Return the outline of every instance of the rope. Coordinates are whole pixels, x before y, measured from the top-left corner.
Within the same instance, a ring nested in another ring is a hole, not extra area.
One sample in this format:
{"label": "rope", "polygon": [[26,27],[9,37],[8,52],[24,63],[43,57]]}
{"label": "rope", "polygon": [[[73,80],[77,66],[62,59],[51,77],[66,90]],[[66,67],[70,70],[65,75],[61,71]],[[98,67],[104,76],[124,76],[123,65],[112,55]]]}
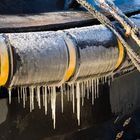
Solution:
{"label": "rope", "polygon": [[134,51],[123,38],[119,33],[115,27],[109,19],[101,13],[99,12],[92,6],[84,0],[77,0],[77,2],[83,6],[83,7],[89,11],[89,13],[90,13],[95,17],[104,25],[110,29],[116,36],[118,39],[122,44],[127,51],[127,53],[132,62],[139,71],[140,71],[140,64],[139,66],[140,62],[140,59],[137,53],[135,52]]}

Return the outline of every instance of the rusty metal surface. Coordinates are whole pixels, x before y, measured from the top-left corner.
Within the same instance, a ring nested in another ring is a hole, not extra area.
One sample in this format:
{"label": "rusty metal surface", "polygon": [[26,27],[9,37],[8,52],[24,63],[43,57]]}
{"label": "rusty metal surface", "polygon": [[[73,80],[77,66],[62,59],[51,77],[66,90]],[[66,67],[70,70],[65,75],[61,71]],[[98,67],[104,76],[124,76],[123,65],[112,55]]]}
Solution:
{"label": "rusty metal surface", "polygon": [[[0,15],[0,31],[3,32],[15,32],[19,31],[42,30],[42,28],[46,30],[62,28],[60,27],[65,26],[65,28],[68,28],[70,26],[81,26],[81,24],[93,24],[93,20],[96,23],[92,16],[88,13],[83,11],[63,11],[61,12],[55,12],[43,13],[39,13],[28,15],[29,14],[23,15]],[[122,5],[119,5],[120,9],[127,14],[133,12],[138,12],[140,9],[140,1],[138,0],[128,0],[128,2],[124,2]]]}

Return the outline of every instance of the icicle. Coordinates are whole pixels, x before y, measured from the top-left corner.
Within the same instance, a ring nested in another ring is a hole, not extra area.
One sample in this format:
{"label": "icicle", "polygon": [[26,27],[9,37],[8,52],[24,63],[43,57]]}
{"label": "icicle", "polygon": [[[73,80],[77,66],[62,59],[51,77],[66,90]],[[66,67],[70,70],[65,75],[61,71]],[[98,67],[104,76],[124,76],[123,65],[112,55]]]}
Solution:
{"label": "icicle", "polygon": [[51,104],[52,112],[53,126],[55,130],[56,122],[56,87],[54,86],[53,85],[52,90],[53,90],[51,96]]}
{"label": "icicle", "polygon": [[45,94],[44,87],[42,87],[42,92],[43,96],[42,94],[43,100],[43,106],[45,106]]}
{"label": "icicle", "polygon": [[39,109],[41,109],[41,105],[40,92],[40,88],[41,87],[37,86],[37,98]]}
{"label": "icicle", "polygon": [[85,82],[84,80],[83,83],[83,94],[85,99],[86,94],[85,87],[86,87]]}
{"label": "icicle", "polygon": [[64,99],[63,95],[64,97],[63,89],[63,85],[59,88],[61,88],[61,110],[63,114],[64,110],[64,100],[63,97]]}
{"label": "icicle", "polygon": [[99,79],[97,79],[97,98],[99,98]]}
{"label": "icicle", "polygon": [[44,87],[44,91],[45,97],[44,96],[45,99],[45,115],[47,115],[47,86]]}
{"label": "icicle", "polygon": [[20,88],[20,94],[21,100],[23,97],[23,93],[22,92],[23,90],[21,86]]}
{"label": "icicle", "polygon": [[25,100],[26,102],[28,100],[28,96],[27,87],[26,88]]}
{"label": "icicle", "polygon": [[26,88],[23,88],[23,108],[25,108],[25,103],[26,99],[24,98],[26,98],[25,96],[26,92],[25,94],[26,91]]}
{"label": "icicle", "polygon": [[108,77],[108,82],[107,80],[109,87],[111,83],[110,77]]}
{"label": "icicle", "polygon": [[69,85],[67,83],[67,100],[70,101],[70,94]]}
{"label": "icicle", "polygon": [[32,97],[31,98],[32,94],[31,95],[32,90],[31,87],[29,87],[29,92],[30,104],[30,112],[32,112],[32,99],[31,101]]}
{"label": "icicle", "polygon": [[9,104],[11,104],[11,93],[12,89],[10,88],[8,89],[9,97]]}
{"label": "icicle", "polygon": [[92,80],[92,105],[94,105],[94,83],[95,85],[93,78]]}
{"label": "icicle", "polygon": [[20,103],[20,87],[17,88],[18,96],[18,103]]}
{"label": "icicle", "polygon": [[87,99],[89,99],[89,81],[87,81]]}
{"label": "icicle", "polygon": [[30,88],[30,111],[31,113],[34,108],[34,87],[32,85]]}
{"label": "icicle", "polygon": [[96,100],[97,95],[96,97],[97,91],[97,87],[96,78],[94,82],[95,86],[94,91],[94,96]]}
{"label": "icicle", "polygon": [[34,111],[34,87],[32,87],[32,94],[31,92],[32,96],[32,108]]}
{"label": "icicle", "polygon": [[[53,89],[54,88],[50,87],[50,96],[51,94],[50,98],[51,96],[50,102],[51,100],[51,110],[53,110],[52,101],[52,97]],[[53,117],[53,116],[52,115],[52,117]]]}
{"label": "icicle", "polygon": [[82,102],[82,106],[84,106],[84,93],[83,88],[84,86],[82,81],[81,86],[81,90]]}
{"label": "icicle", "polygon": [[73,109],[73,113],[75,113],[75,95],[74,84],[72,84],[72,96],[73,100],[72,98]]}
{"label": "icicle", "polygon": [[70,101],[72,102],[73,99],[72,94],[72,84],[70,84]]}
{"label": "icicle", "polygon": [[78,85],[80,85],[78,81],[76,86],[76,90],[77,104],[77,115],[78,125],[80,125],[80,86]]}

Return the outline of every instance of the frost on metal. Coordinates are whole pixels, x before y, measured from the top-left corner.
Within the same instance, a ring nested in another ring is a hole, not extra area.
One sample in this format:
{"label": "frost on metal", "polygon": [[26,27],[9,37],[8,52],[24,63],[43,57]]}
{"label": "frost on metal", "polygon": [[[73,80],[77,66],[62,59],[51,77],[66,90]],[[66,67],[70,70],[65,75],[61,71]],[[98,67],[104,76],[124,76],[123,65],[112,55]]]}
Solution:
{"label": "frost on metal", "polygon": [[[49,103],[51,104],[53,124],[54,128],[56,127],[56,118],[55,114],[56,110],[56,103],[57,97],[56,92],[56,88],[59,88],[61,92],[61,105],[62,113],[64,110],[64,96],[67,96],[68,101],[72,101],[73,113],[77,113],[77,119],[80,126],[80,109],[84,104],[84,98],[90,99],[91,98],[93,106],[95,101],[95,100],[99,98],[99,84],[108,82],[109,85],[113,79],[114,75],[113,71],[118,59],[118,53],[119,53],[116,39],[112,32],[102,25],[94,26],[80,28],[76,28],[62,31],[50,32],[21,33],[6,34],[12,47],[14,51],[16,65],[14,74],[12,79],[10,83],[9,101],[11,102],[11,88],[18,87],[18,102],[21,102],[22,97],[24,108],[26,105],[27,97],[27,93],[29,94],[30,106],[30,111],[34,110],[34,100],[37,99],[38,105],[40,109],[43,104],[45,111],[46,116],[47,114]],[[72,38],[70,39],[74,42],[77,52],[77,60],[76,71],[70,81],[63,81],[64,76],[68,68],[69,62],[69,51],[64,38],[68,36]],[[123,73],[130,70],[135,69],[130,60],[126,59],[120,69],[117,73]]]}

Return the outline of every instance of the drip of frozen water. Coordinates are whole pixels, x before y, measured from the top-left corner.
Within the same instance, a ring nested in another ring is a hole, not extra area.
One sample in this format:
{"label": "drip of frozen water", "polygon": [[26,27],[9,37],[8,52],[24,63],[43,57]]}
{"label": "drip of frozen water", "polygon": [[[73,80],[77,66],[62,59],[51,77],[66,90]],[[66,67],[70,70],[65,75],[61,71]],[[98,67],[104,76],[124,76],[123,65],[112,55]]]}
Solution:
{"label": "drip of frozen water", "polygon": [[23,91],[23,108],[25,108],[26,96],[25,97],[26,92],[26,88],[24,86]]}
{"label": "drip of frozen water", "polygon": [[67,100],[70,101],[70,91],[68,83],[67,86]]}
{"label": "drip of frozen water", "polygon": [[85,82],[87,83],[87,89],[86,87],[87,93],[87,99],[89,99],[89,93],[90,95],[89,90],[89,81]]}
{"label": "drip of frozen water", "polygon": [[45,102],[45,115],[47,115],[47,86],[44,87],[44,91],[45,97],[44,95],[45,100],[44,98]]}
{"label": "drip of frozen water", "polygon": [[41,87],[37,86],[37,98],[39,109],[41,109],[41,105],[40,92],[40,88]]}
{"label": "drip of frozen water", "polygon": [[22,93],[23,89],[21,86],[20,90],[20,94],[21,100],[23,97],[23,91]]}
{"label": "drip of frozen water", "polygon": [[33,109],[34,111],[34,88],[35,87],[31,86],[29,91],[30,93],[30,111],[31,113]]}
{"label": "drip of frozen water", "polygon": [[73,113],[75,113],[75,95],[74,84],[72,84],[72,99],[73,109]]}
{"label": "drip of frozen water", "polygon": [[45,94],[44,87],[42,87],[42,92],[43,96],[42,94],[43,102],[43,106],[45,106]]}
{"label": "drip of frozen water", "polygon": [[25,92],[26,92],[25,95],[25,101],[29,100],[28,99],[27,88],[27,86]]}
{"label": "drip of frozen water", "polygon": [[95,94],[94,89],[94,80],[92,80],[92,105],[94,105],[94,92]]}
{"label": "drip of frozen water", "polygon": [[12,89],[10,88],[8,89],[9,97],[9,104],[11,104],[11,93]]}
{"label": "drip of frozen water", "polygon": [[32,87],[32,94],[31,92],[32,96],[31,100],[32,99],[31,103],[32,101],[32,110],[34,110],[34,87]]}
{"label": "drip of frozen water", "polygon": [[91,83],[92,83],[90,79],[89,81],[89,92],[91,92],[92,86],[91,88]]}
{"label": "drip of frozen water", "polygon": [[85,86],[85,81],[83,81],[83,93],[84,99],[86,95]]}
{"label": "drip of frozen water", "polygon": [[64,99],[63,95],[64,97],[63,89],[63,85],[59,88],[61,88],[61,110],[63,114],[64,110],[64,100],[63,97]]}
{"label": "drip of frozen water", "polygon": [[96,80],[97,88],[97,98],[99,98],[99,79]]}
{"label": "drip of frozen water", "polygon": [[32,112],[32,108],[31,97],[32,99],[31,94],[32,96],[31,91],[31,87],[29,87],[29,91],[30,103],[30,112]]}
{"label": "drip of frozen water", "polygon": [[56,122],[56,87],[54,85],[52,88],[51,99],[51,104],[52,112],[53,126],[55,130]]}
{"label": "drip of frozen water", "polygon": [[[73,101],[72,102],[73,113],[75,113],[75,107],[77,111],[77,115],[78,125],[80,125],[80,113],[81,105],[84,106],[84,101],[86,96],[88,100],[89,99],[92,98],[92,103],[94,106],[95,100],[95,99],[99,98],[99,79],[101,83],[106,83],[106,82],[110,83],[111,82],[113,78],[113,73],[112,75],[103,77],[99,77],[95,79],[91,79],[83,81],[80,81],[76,83],[70,83],[61,85],[60,89],[61,91],[61,106],[62,114],[64,111],[64,93],[69,101]],[[48,87],[47,85],[42,87],[43,106],[45,107],[45,113],[47,116],[48,108],[48,103],[51,102],[52,117],[53,121],[53,126],[55,130],[56,120],[56,88],[57,87],[53,86]],[[29,91],[30,107],[30,111],[34,110],[34,96],[35,98],[36,99],[40,110],[41,108],[41,93],[40,86],[38,86],[35,88],[34,86],[30,86],[32,87],[29,87]],[[20,104],[20,98],[24,99],[23,100],[23,106],[25,109],[25,106],[27,98],[27,87],[19,87],[18,90],[18,101]],[[9,103],[11,103],[11,88],[9,88]],[[76,85],[76,89],[75,91],[75,87]]]}
{"label": "drip of frozen water", "polygon": [[97,88],[96,80],[95,78],[94,85],[95,83],[94,92],[95,98],[96,100]]}
{"label": "drip of frozen water", "polygon": [[70,84],[70,100],[72,103],[73,98],[72,100],[72,84]]}
{"label": "drip of frozen water", "polygon": [[84,89],[83,88],[84,86],[82,81],[81,86],[81,92],[82,102],[82,106],[84,106],[84,90],[83,92]]}
{"label": "drip of frozen water", "polygon": [[20,103],[20,87],[17,88],[18,96],[18,103]]}
{"label": "drip of frozen water", "polygon": [[80,86],[79,82],[77,82],[76,87],[76,91],[77,105],[77,115],[78,125],[80,125]]}

